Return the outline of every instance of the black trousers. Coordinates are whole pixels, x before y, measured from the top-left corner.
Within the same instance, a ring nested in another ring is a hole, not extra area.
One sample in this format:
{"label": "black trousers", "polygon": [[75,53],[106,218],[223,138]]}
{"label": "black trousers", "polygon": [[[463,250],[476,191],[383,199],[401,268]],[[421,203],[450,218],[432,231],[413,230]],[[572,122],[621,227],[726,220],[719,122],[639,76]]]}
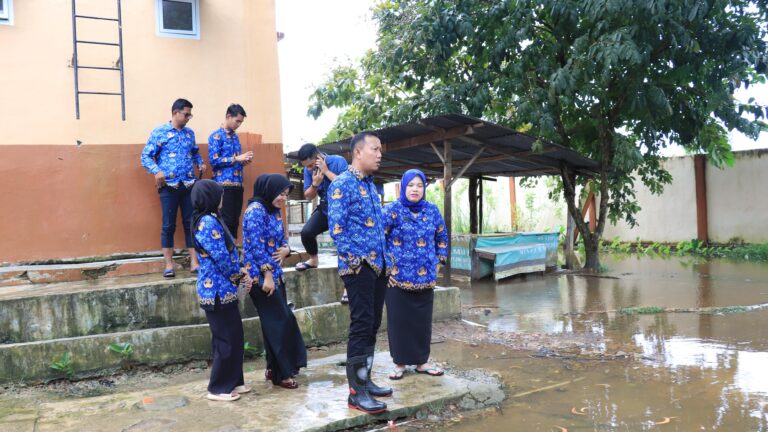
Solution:
{"label": "black trousers", "polygon": [[224,187],[223,204],[221,211],[221,215],[228,229],[236,240],[238,232],[240,213],[241,213],[243,202],[243,187],[229,186]]}
{"label": "black trousers", "polygon": [[381,324],[383,308],[387,289],[387,278],[385,270],[378,277],[368,264],[364,263],[359,273],[341,276],[348,293],[350,316],[350,325],[347,352],[347,358],[352,358],[369,354],[369,348],[375,345],[377,333]]}
{"label": "black trousers", "polygon": [[301,240],[306,252],[310,255],[318,255],[318,245],[316,237],[329,229],[328,224],[327,212],[327,201],[322,200],[318,206],[313,212],[301,231]]}
{"label": "black trousers", "polygon": [[217,303],[213,310],[205,311],[212,335],[212,351],[213,359],[208,389],[208,393],[219,394],[231,393],[236,387],[244,384],[243,371],[244,341],[244,335],[240,313],[237,302],[221,305]]}

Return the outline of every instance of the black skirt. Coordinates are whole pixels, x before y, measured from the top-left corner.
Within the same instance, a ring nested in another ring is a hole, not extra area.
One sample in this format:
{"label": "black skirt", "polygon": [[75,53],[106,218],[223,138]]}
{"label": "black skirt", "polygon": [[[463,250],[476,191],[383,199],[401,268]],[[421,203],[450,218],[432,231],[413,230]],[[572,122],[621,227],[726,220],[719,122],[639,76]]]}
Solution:
{"label": "black skirt", "polygon": [[298,374],[299,369],[307,366],[307,351],[298,325],[292,310],[288,307],[285,295],[285,289],[283,283],[278,283],[273,295],[269,297],[263,292],[259,286],[255,285],[250,292],[250,296],[257,310],[262,331],[267,360],[267,368],[272,370],[272,384],[278,384],[283,380],[290,378]]}
{"label": "black skirt", "polygon": [[386,298],[387,324],[390,352],[395,364],[406,365],[420,365],[428,362],[430,351],[434,290],[428,289],[411,291],[390,287],[387,291]]}

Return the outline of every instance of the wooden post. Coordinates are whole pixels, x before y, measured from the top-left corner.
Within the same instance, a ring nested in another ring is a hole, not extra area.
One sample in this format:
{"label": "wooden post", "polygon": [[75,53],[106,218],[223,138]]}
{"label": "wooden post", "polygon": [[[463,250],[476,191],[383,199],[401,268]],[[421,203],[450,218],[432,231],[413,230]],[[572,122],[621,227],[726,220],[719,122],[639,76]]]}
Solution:
{"label": "wooden post", "polygon": [[470,228],[470,234],[478,234],[477,205],[477,191],[478,177],[471,177],[469,180],[469,188],[468,192],[469,196],[469,206]]}
{"label": "wooden post", "polygon": [[[452,157],[451,145],[450,141],[446,140],[443,142],[444,148],[444,181],[445,187],[444,210],[444,216],[446,229],[450,238],[452,232],[452,199],[451,195]],[[447,287],[451,285],[451,249],[449,246],[447,259],[447,263],[444,267],[444,271],[443,286]]]}
{"label": "wooden post", "polygon": [[479,189],[478,197],[479,201],[478,206],[478,233],[481,234],[483,233],[483,203],[484,205],[483,198],[483,180],[480,176],[478,185]]}
{"label": "wooden post", "polygon": [[509,193],[510,203],[511,219],[511,223],[510,230],[515,232],[516,222],[516,185],[514,177],[509,177]]}
{"label": "wooden post", "polygon": [[707,191],[705,174],[706,170],[706,156],[700,154],[694,156],[694,171],[695,177],[696,199],[697,233],[697,239],[701,242],[708,243],[708,222],[707,199]]}
{"label": "wooden post", "polygon": [[589,222],[589,229],[591,233],[595,233],[596,229],[597,222],[596,217],[596,199],[594,193],[590,193],[588,198],[588,202],[587,204],[588,208]]}
{"label": "wooden post", "polygon": [[565,256],[565,265],[566,269],[574,269],[574,254],[575,222],[569,211],[568,213],[566,231],[564,252]]}

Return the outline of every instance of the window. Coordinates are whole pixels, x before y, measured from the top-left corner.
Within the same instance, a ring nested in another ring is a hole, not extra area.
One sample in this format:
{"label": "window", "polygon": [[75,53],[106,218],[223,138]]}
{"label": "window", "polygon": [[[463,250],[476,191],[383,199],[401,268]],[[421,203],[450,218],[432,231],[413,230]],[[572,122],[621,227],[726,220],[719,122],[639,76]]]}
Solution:
{"label": "window", "polygon": [[0,0],[0,25],[13,25],[13,0]]}
{"label": "window", "polygon": [[199,39],[200,34],[199,27],[199,0],[156,0],[157,14],[157,32],[159,36],[186,38]]}

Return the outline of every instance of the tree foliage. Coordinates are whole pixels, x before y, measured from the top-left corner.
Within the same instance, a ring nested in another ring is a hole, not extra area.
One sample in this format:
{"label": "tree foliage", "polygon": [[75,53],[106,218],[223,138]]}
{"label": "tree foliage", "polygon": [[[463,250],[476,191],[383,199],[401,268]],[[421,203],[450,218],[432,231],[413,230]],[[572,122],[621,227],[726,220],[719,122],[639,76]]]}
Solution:
{"label": "tree foliage", "polygon": [[577,206],[576,186],[587,181],[562,168],[562,190],[587,246],[589,267],[597,268],[597,244],[607,218],[636,224],[635,180],[641,181],[657,194],[672,178],[662,165],[661,149],[676,143],[690,152],[705,153],[716,167],[734,163],[726,133],[735,129],[755,139],[766,127],[767,108],[753,103],[739,104],[733,96],[735,89],[765,82],[768,57],[766,38],[768,0],[538,0],[392,0],[380,2],[373,11],[378,28],[378,45],[356,64],[337,67],[311,97],[309,114],[317,117],[329,107],[341,108],[341,115],[326,141],[346,137],[355,131],[392,125],[428,116],[457,112],[479,117],[538,136],[537,149],[549,141],[568,147],[600,162],[600,174],[589,184],[601,197],[597,232],[589,234]]}

